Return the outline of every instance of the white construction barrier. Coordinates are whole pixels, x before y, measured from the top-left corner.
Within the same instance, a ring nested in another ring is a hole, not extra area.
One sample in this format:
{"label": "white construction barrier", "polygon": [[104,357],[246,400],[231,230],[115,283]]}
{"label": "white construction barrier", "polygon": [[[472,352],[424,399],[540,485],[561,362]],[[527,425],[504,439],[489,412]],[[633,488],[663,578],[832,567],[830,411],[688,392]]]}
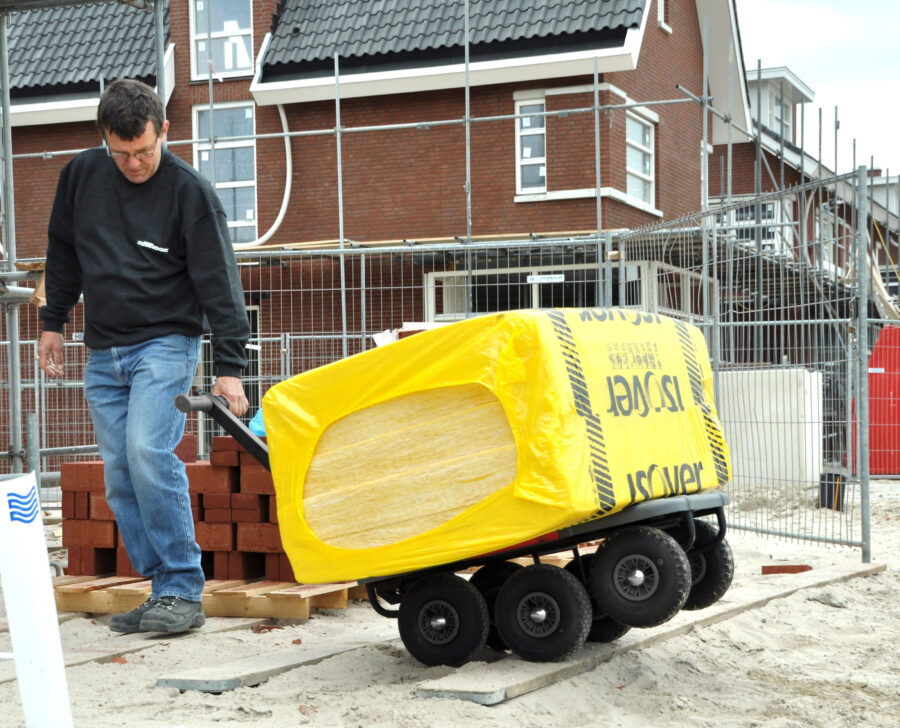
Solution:
{"label": "white construction barrier", "polygon": [[771,504],[781,503],[790,508],[803,492],[815,498],[823,465],[823,375],[800,367],[726,371],[720,372],[716,391],[718,409],[731,454],[734,481],[753,503],[739,503],[732,497],[736,505],[748,507],[763,504],[752,500],[762,498]]}
{"label": "white construction barrier", "polygon": [[72,728],[72,720],[56,609],[37,487],[34,472],[24,476],[0,480],[0,574],[26,728]]}

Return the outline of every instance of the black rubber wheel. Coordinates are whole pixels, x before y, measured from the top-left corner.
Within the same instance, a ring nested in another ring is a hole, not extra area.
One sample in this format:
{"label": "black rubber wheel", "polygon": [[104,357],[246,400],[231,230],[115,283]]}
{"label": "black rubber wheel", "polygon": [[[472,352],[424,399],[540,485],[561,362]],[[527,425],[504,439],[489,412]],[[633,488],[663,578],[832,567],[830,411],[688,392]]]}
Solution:
{"label": "black rubber wheel", "polygon": [[663,623],[675,615],[685,603],[691,586],[690,571],[687,557],[675,538],[658,529],[647,526],[637,526],[617,532],[600,545],[592,562],[590,575],[592,594],[601,610],[614,620],[631,627],[652,627]]}
{"label": "black rubber wheel", "polygon": [[703,553],[695,553],[694,548],[704,546],[714,541],[718,533],[717,527],[708,522],[698,519],[694,521],[695,533],[694,546],[687,554],[691,572],[691,587],[683,609],[692,610],[703,609],[718,601],[730,587],[734,573],[734,559],[729,545],[725,539],[714,548]]}
{"label": "black rubber wheel", "polygon": [[526,660],[538,662],[562,660],[582,646],[590,629],[592,612],[588,594],[578,579],[560,567],[546,564],[536,564],[522,568],[508,577],[498,593],[495,608],[496,627],[503,641],[516,654]]}
{"label": "black rubber wheel", "polygon": [[507,561],[496,561],[484,565],[473,574],[468,582],[477,588],[484,598],[488,608],[490,624],[486,645],[497,650],[506,650],[507,646],[500,636],[496,627],[495,616],[495,607],[497,595],[500,588],[509,576],[524,567],[519,563]]}
{"label": "black rubber wheel", "polygon": [[398,617],[398,625],[401,638],[408,651],[419,661],[428,666],[441,665],[460,666],[466,663],[485,642],[489,626],[488,610],[483,597],[478,590],[462,577],[448,573],[439,573],[424,577],[414,584],[402,597]]}
{"label": "black rubber wheel", "polygon": [[602,612],[591,592],[590,585],[590,567],[595,554],[588,554],[578,556],[565,565],[565,570],[571,573],[585,586],[590,599],[592,610],[592,619],[591,626],[586,639],[589,642],[612,642],[625,634],[630,630],[629,626],[617,622]]}

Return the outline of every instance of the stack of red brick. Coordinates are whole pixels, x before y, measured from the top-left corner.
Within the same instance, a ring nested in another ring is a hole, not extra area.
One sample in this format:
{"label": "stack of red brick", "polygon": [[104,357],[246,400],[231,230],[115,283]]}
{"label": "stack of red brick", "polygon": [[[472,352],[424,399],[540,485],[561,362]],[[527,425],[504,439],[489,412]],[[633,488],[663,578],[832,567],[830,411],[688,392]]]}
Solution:
{"label": "stack of red brick", "polygon": [[[202,551],[203,568],[208,579],[247,579],[263,577],[275,581],[294,581],[292,569],[282,547],[278,528],[274,486],[270,472],[229,436],[214,437],[209,461],[197,461],[197,436],[187,434],[176,452],[186,465],[197,541]],[[84,575],[114,573],[120,576],[141,576],[132,567],[118,531],[113,514],[106,501],[102,461],[65,463],[61,468],[63,546],[68,550],[68,574]]]}

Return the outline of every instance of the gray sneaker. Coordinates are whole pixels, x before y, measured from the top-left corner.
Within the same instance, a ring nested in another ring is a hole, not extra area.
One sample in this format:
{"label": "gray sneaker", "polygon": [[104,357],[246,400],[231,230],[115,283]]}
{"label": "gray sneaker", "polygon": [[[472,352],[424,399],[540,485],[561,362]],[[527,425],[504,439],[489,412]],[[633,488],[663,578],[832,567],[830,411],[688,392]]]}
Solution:
{"label": "gray sneaker", "polygon": [[143,631],[141,625],[142,618],[147,611],[157,604],[157,600],[148,598],[145,602],[135,609],[125,613],[113,615],[110,620],[109,626],[112,631],[122,633],[134,633]]}
{"label": "gray sneaker", "polygon": [[144,613],[140,622],[140,630],[146,632],[182,633],[192,628],[201,626],[206,622],[201,602],[194,602],[172,596],[164,596],[159,599],[154,606]]}

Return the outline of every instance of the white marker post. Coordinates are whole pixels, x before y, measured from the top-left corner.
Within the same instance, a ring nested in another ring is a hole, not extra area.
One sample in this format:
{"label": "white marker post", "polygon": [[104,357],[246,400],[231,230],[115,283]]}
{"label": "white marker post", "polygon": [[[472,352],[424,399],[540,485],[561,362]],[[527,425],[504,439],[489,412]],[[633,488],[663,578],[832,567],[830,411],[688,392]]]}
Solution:
{"label": "white marker post", "polygon": [[34,472],[24,476],[0,480],[0,574],[23,709],[27,728],[72,728],[72,720],[56,609],[39,500]]}

